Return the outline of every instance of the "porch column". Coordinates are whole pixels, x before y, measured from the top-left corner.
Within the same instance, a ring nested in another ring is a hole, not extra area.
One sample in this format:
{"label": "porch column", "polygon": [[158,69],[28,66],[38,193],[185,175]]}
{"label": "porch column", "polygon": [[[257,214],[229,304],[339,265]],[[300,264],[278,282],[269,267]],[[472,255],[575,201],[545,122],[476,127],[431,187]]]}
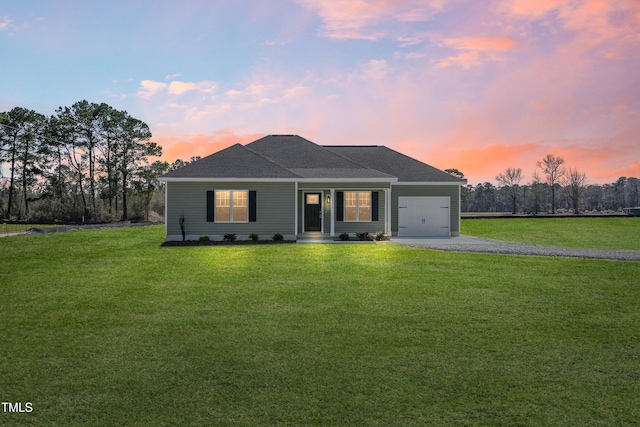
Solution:
{"label": "porch column", "polygon": [[385,199],[385,234],[391,235],[391,189],[384,189]]}
{"label": "porch column", "polygon": [[335,189],[331,187],[330,192],[330,197],[331,201],[330,208],[330,236],[335,236],[335,207],[334,209],[335,203]]}
{"label": "porch column", "polygon": [[297,236],[298,232],[298,184],[297,180],[294,184],[294,219],[295,223],[294,224],[294,228],[295,236]]}

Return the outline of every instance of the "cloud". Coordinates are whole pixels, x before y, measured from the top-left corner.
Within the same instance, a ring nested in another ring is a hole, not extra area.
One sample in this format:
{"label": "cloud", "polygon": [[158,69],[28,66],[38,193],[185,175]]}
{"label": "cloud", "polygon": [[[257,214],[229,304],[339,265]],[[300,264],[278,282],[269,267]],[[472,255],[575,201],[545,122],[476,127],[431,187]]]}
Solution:
{"label": "cloud", "polygon": [[284,90],[284,95],[283,93],[284,98],[290,99],[293,98],[298,98],[305,95],[309,92],[310,88],[306,86],[299,85],[299,86],[292,87]]}
{"label": "cloud", "polygon": [[640,23],[640,1],[574,0],[504,0],[498,9],[502,13],[509,17],[531,22],[542,21],[550,28],[556,23],[566,30],[573,31],[579,40],[592,44],[597,44],[609,41],[637,43],[640,39],[640,34],[637,30]]}
{"label": "cloud", "polygon": [[144,80],[140,82],[140,87],[137,93],[140,98],[148,99],[169,86],[166,83],[149,80]]}
{"label": "cloud", "polygon": [[501,37],[463,37],[459,38],[446,38],[442,41],[444,45],[460,50],[483,51],[506,51],[511,50],[518,45],[517,41],[511,38]]}
{"label": "cloud", "polygon": [[387,25],[402,22],[422,22],[428,20],[436,12],[442,9],[444,2],[440,0],[351,0],[347,2],[340,0],[297,0],[301,4],[317,13],[323,21],[320,34],[327,38],[377,40],[389,35],[389,30],[383,28]]}
{"label": "cloud", "polygon": [[458,66],[464,69],[469,69],[475,66],[482,64],[482,62],[480,59],[480,55],[476,50],[471,52],[465,52],[460,54],[456,56],[450,56],[442,59],[436,62],[436,67],[441,68],[447,67]]}
{"label": "cloud", "polygon": [[199,156],[204,157],[214,153],[237,143],[244,144],[254,141],[264,136],[266,134],[258,133],[237,134],[233,129],[220,129],[207,134],[199,133],[179,135],[157,133],[153,140],[163,147],[163,160],[170,162],[180,159],[187,160],[195,156]]}
{"label": "cloud", "polygon": [[197,91],[201,93],[212,93],[217,89],[217,84],[212,81],[189,82],[173,81],[168,84],[167,83],[150,80],[143,80],[138,91],[138,96],[148,100],[155,95],[166,90],[169,95],[180,95],[192,91]]}
{"label": "cloud", "polygon": [[499,52],[506,52],[514,49],[519,44],[515,39],[506,37],[471,37],[449,38],[441,38],[433,37],[433,43],[441,46],[464,51],[457,55],[453,55],[436,61],[436,67],[440,68],[456,66],[467,69],[480,65],[487,61],[493,61],[502,60],[502,57],[497,54]]}
{"label": "cloud", "polygon": [[388,64],[386,60],[371,60],[367,63],[361,65],[358,71],[359,78],[369,81],[374,81],[383,79],[387,75],[388,71]]}
{"label": "cloud", "polygon": [[168,93],[174,95],[180,95],[186,92],[191,91],[196,89],[195,83],[191,82],[172,81],[168,87]]}
{"label": "cloud", "polygon": [[8,17],[9,16],[4,16],[0,17],[0,30],[7,30],[12,26],[13,20]]}
{"label": "cloud", "polygon": [[172,74],[165,76],[165,80],[173,80],[182,75],[181,73],[174,73],[176,74]]}

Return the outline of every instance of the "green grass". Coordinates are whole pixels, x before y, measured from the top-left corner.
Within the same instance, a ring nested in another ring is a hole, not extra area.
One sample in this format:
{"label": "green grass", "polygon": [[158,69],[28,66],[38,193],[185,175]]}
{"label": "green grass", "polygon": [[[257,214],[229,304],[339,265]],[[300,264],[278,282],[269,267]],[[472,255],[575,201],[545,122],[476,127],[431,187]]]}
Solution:
{"label": "green grass", "polygon": [[520,218],[498,219],[463,219],[461,225],[461,234],[477,236],[506,241],[564,247],[601,249],[640,250],[640,217],[620,217],[598,218],[582,217],[584,218]]}
{"label": "green grass", "polygon": [[33,413],[0,413],[0,425],[78,425],[365,426],[457,425],[500,426],[553,425],[636,425],[640,415],[640,263],[440,252],[405,247],[394,244],[225,246],[160,248],[164,227],[105,229],[0,239],[0,401],[33,403]]}

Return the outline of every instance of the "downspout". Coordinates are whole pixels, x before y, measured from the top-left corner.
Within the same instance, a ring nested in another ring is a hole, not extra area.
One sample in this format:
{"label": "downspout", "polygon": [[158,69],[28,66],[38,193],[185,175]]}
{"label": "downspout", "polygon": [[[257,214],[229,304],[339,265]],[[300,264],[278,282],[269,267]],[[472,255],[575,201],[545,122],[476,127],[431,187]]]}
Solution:
{"label": "downspout", "polygon": [[164,190],[165,192],[165,197],[164,195],[165,201],[165,210],[164,214],[165,220],[165,235],[167,240],[168,238],[168,192],[169,182],[165,182]]}

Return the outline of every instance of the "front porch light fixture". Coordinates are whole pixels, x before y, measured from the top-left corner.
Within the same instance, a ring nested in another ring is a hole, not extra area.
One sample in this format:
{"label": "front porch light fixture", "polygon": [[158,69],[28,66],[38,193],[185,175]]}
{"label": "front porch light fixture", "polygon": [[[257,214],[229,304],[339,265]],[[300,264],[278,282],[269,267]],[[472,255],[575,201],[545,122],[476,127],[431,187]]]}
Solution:
{"label": "front porch light fixture", "polygon": [[332,196],[328,195],[326,197],[326,204],[329,205],[331,204],[331,197]]}

